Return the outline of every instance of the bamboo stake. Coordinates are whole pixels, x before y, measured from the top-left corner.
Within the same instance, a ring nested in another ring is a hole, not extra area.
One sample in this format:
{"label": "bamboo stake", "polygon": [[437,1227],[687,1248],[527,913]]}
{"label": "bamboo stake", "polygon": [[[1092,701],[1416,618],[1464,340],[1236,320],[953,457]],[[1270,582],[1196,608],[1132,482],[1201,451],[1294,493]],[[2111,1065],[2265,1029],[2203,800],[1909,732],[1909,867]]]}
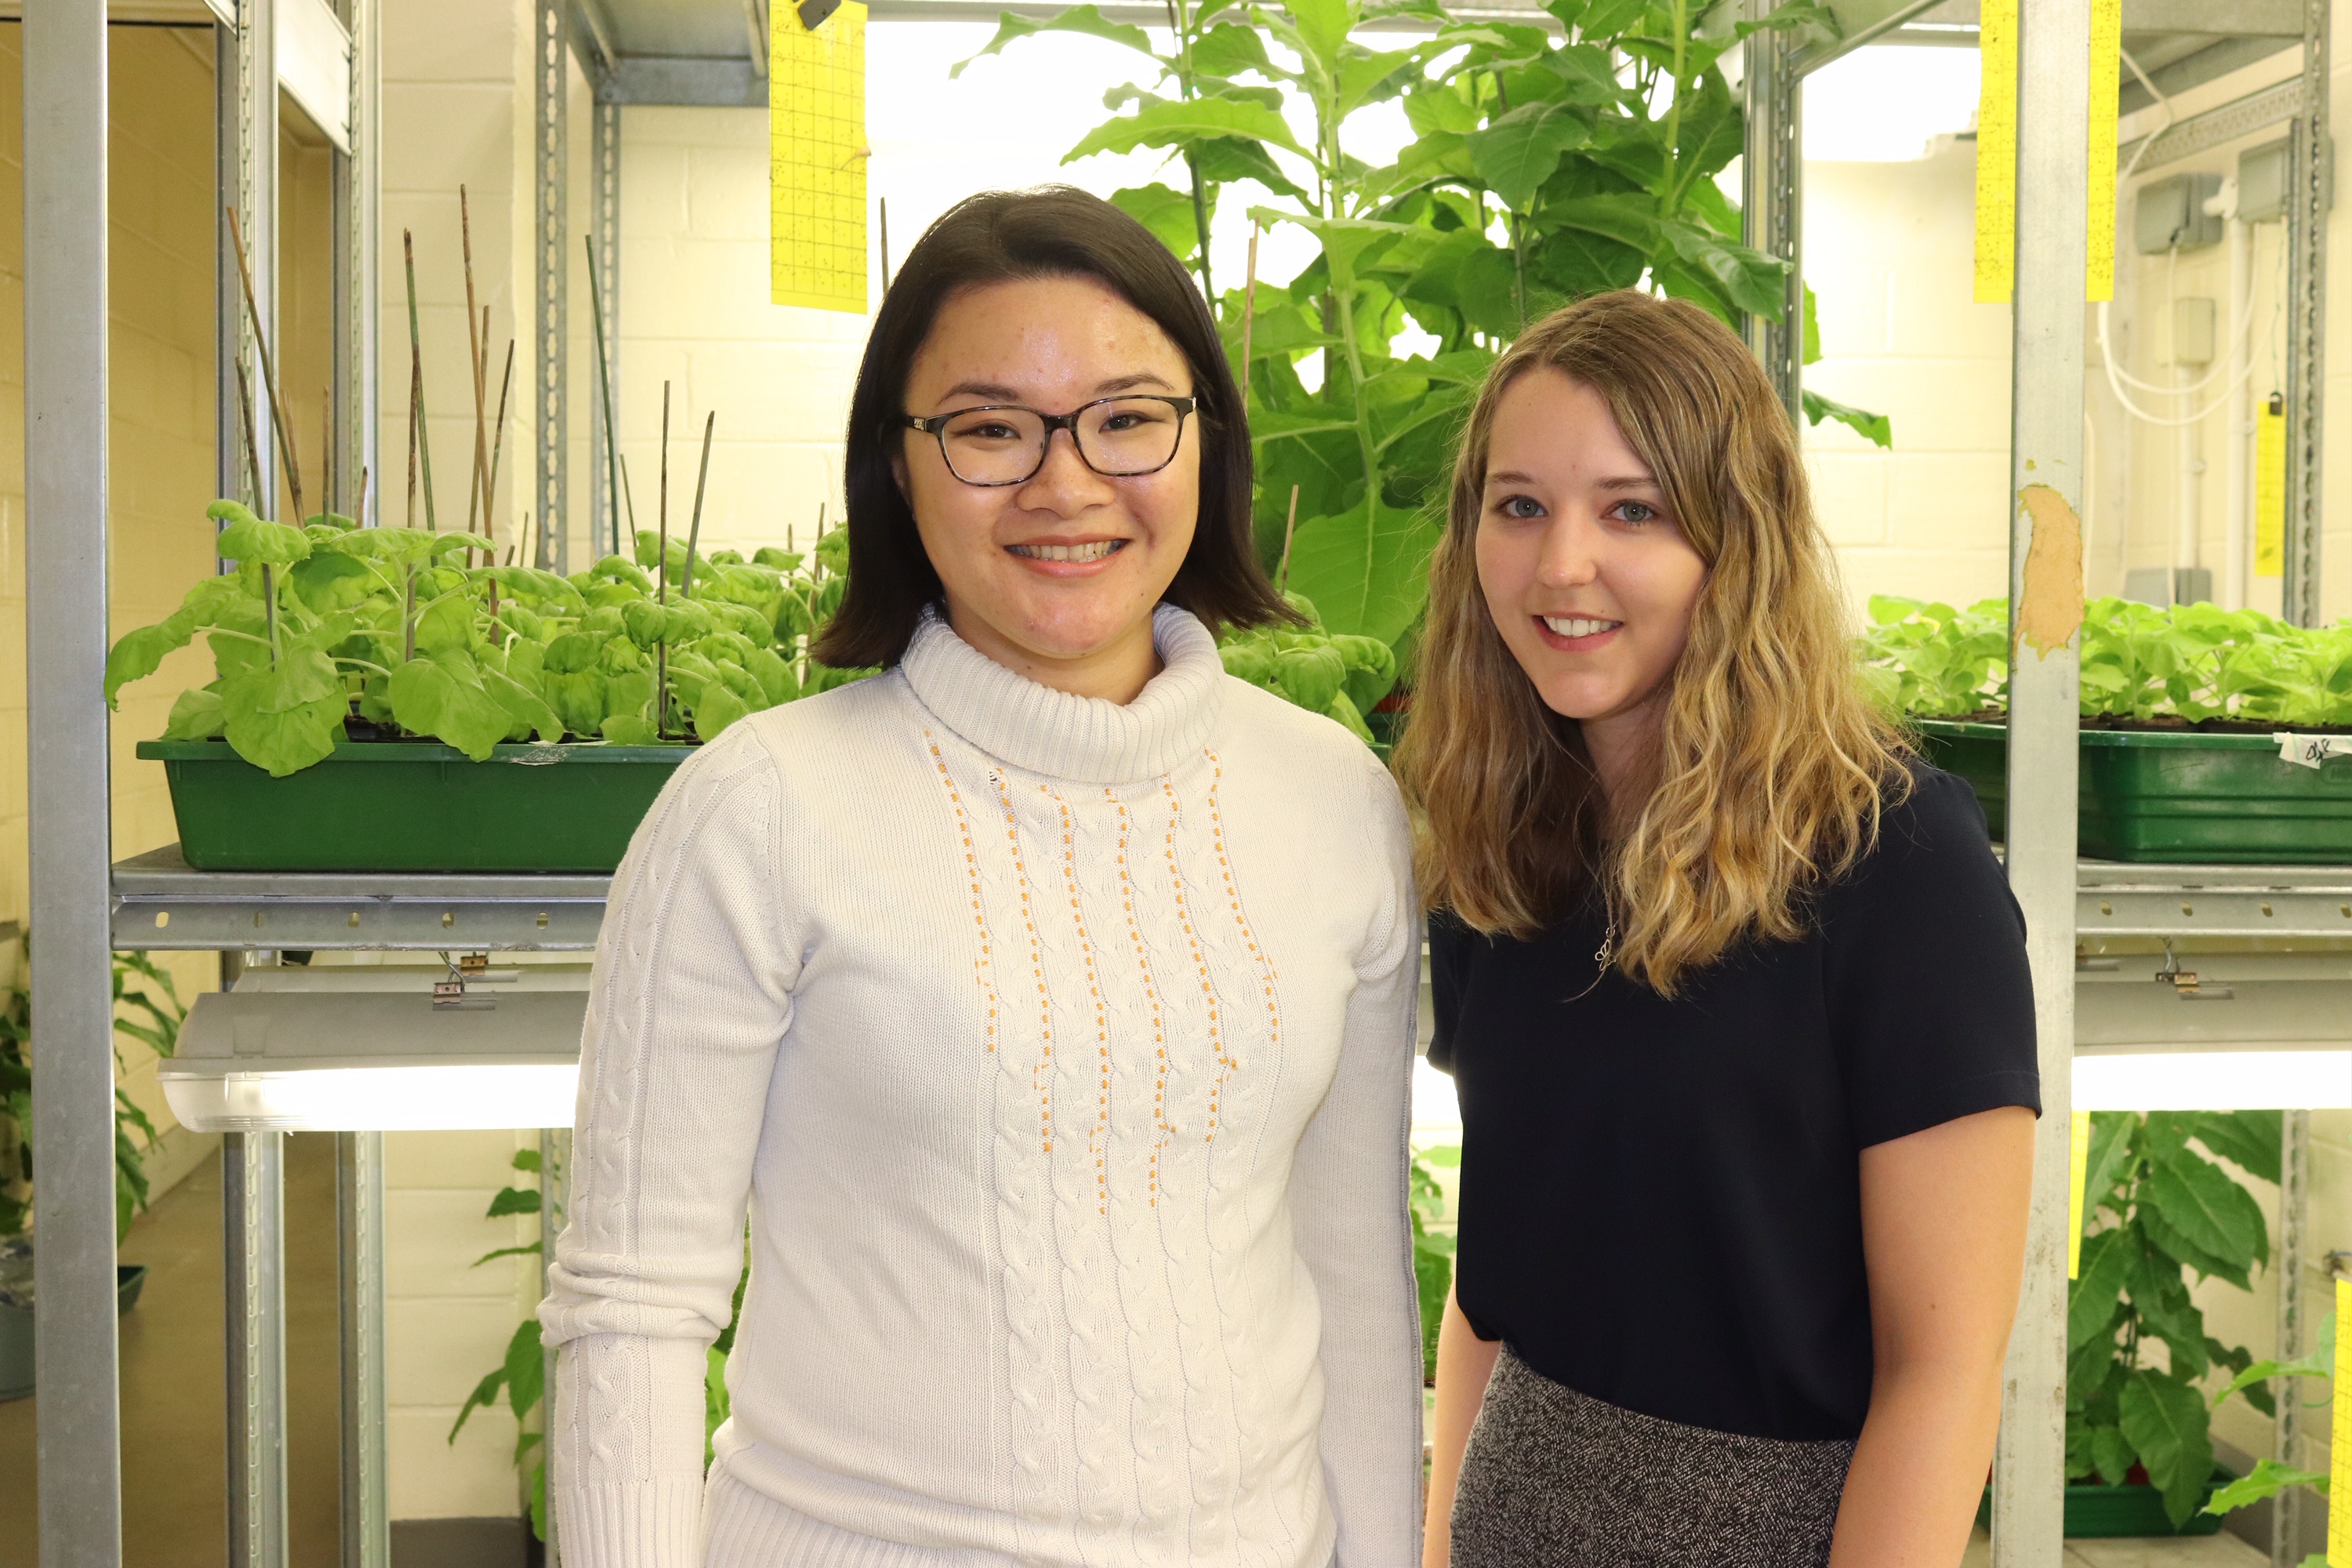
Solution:
{"label": "bamboo stake", "polygon": [[1252,353],[1255,285],[1259,239],[1259,226],[1254,221],[1247,254],[1247,275],[1245,282],[1240,386],[1243,415],[1245,420],[1253,363]]}
{"label": "bamboo stake", "polygon": [[476,316],[477,300],[470,241],[470,216],[467,188],[462,182],[459,187],[461,223],[461,255],[466,291],[469,347],[469,360],[474,402],[475,431],[473,468],[469,489],[467,532],[473,532],[475,514],[478,507],[485,535],[489,531],[489,508],[488,491],[488,444],[484,423],[487,416],[487,310],[478,326]]}
{"label": "bamboo stake", "polygon": [[[593,307],[592,315],[603,398],[607,469],[608,501],[613,514],[613,552],[619,555],[622,510],[622,477],[617,448],[617,434],[611,369],[605,342],[602,292],[593,237],[583,237],[587,250]],[[634,530],[633,504],[630,510],[630,527]]]}
{"label": "bamboo stake", "polygon": [[[664,382],[657,504],[657,557],[656,565],[657,602],[666,608],[667,582],[667,436],[669,431],[670,382]],[[662,637],[656,640],[656,738],[667,733],[667,626],[665,622]]]}
{"label": "bamboo stake", "polygon": [[[633,546],[636,531],[634,510],[633,492],[630,488],[625,454],[617,458],[622,485],[622,494],[626,504],[629,542]],[[627,552],[620,548],[621,541],[616,539],[614,553],[626,560]],[[616,508],[616,523],[618,519]]]}
{"label": "bamboo stake", "polygon": [[294,515],[299,521],[304,514],[298,455],[290,440],[283,409],[280,405],[276,384],[274,361],[257,305],[236,209],[232,205],[226,211],[247,310],[256,338],[258,361],[289,488]]}
{"label": "bamboo stake", "polygon": [[329,517],[336,514],[336,493],[334,407],[332,388],[322,389],[322,429],[321,512]]}
{"label": "bamboo stake", "polygon": [[1289,500],[1284,546],[1277,583],[1278,591],[1286,594],[1286,578],[1295,531],[1297,510],[1300,487],[1294,483]]}
{"label": "bamboo stake", "polygon": [[491,531],[487,521],[494,499],[502,460],[503,441],[507,424],[507,411],[514,373],[515,342],[510,338],[505,366],[490,455],[488,483],[485,493],[485,538],[488,537]]}
{"label": "bamboo stake", "polygon": [[421,339],[415,289],[413,237],[409,230],[404,229],[404,249],[407,293],[407,308],[412,350],[412,395],[415,423],[415,439],[420,469],[427,531],[437,531],[421,364]]}
{"label": "bamboo stake", "polygon": [[418,436],[416,368],[413,360],[410,405],[407,430],[407,492],[406,526],[412,529],[415,527],[418,493]]}
{"label": "bamboo stake", "polygon": [[682,597],[690,597],[696,555],[715,425],[715,409],[708,415],[703,442],[681,590]]}
{"label": "bamboo stake", "polygon": [[261,495],[261,471],[259,466],[249,379],[244,365],[240,361],[236,367],[241,414],[240,433],[248,473],[257,506]]}
{"label": "bamboo stake", "polygon": [[356,526],[366,526],[366,510],[370,474],[367,467],[363,464],[361,469],[356,505],[352,516]]}

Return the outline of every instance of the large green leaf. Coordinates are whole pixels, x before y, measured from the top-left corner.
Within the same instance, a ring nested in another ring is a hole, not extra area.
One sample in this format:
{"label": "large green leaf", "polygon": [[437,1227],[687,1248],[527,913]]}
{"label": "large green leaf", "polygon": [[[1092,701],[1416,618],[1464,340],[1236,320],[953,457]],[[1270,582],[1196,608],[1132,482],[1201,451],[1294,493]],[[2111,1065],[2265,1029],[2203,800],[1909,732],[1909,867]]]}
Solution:
{"label": "large green leaf", "polygon": [[274,665],[264,661],[224,680],[221,695],[224,735],[239,755],[276,777],[287,776],[331,755],[349,703],[332,660],[317,649],[288,650]]}
{"label": "large green leaf", "polygon": [[1285,7],[1305,48],[1326,73],[1336,75],[1340,56],[1358,20],[1360,7],[1348,0],[1287,0]]}
{"label": "large green leaf", "polygon": [[1139,221],[1179,259],[1189,263],[1197,252],[1199,229],[1192,196],[1158,183],[1115,191],[1109,198],[1111,204]]}
{"label": "large green leaf", "polygon": [[2095,1341],[2113,1321],[2116,1306],[2130,1272],[2133,1250],[2128,1231],[2116,1228],[2084,1238],[2079,1277],[2069,1284],[2068,1338],[2070,1348],[2079,1348]]}
{"label": "large green leaf", "polygon": [[2119,1486],[2126,1484],[2131,1468],[2139,1458],[2119,1426],[2100,1426],[2092,1428],[2090,1434],[2091,1457],[2097,1477],[2107,1485]]}
{"label": "large green leaf", "polygon": [[158,624],[126,633],[109,652],[104,669],[104,694],[107,706],[113,709],[121,687],[153,673],[168,655],[189,644],[196,628],[196,616],[184,607]]}
{"label": "large green leaf", "polygon": [[512,716],[484,689],[478,668],[463,652],[412,659],[394,669],[389,685],[389,697],[396,721],[413,733],[437,738],[478,762],[487,761],[512,726]]}
{"label": "large green leaf", "polygon": [[976,59],[1001,52],[1007,45],[1019,39],[1048,32],[1076,32],[1114,42],[1159,60],[1144,27],[1108,20],[1093,4],[1072,6],[1046,20],[1031,20],[1008,12],[1001,13],[998,32],[978,53],[951,66],[948,76],[954,80]]}
{"label": "large green leaf", "polygon": [[2251,1195],[2216,1165],[2181,1146],[2154,1148],[2145,1197],[2157,1210],[2166,1226],[2205,1253],[2240,1269],[2267,1258],[2267,1226],[2260,1208]]}
{"label": "large green leaf", "polygon": [[2202,1142],[2210,1152],[2230,1160],[2257,1178],[2276,1184],[2281,1175],[2283,1118],[2279,1110],[2174,1112],[2189,1135]]}
{"label": "large green leaf", "polygon": [[1481,177],[1513,211],[1525,211],[1537,190],[1550,177],[1564,152],[1585,143],[1591,129],[1583,118],[1559,103],[1537,102],[1521,105],[1496,120],[1492,124],[1465,137],[1465,143]]}
{"label": "large green leaf", "polygon": [[1298,143],[1282,116],[1262,105],[1222,97],[1146,105],[1134,115],[1118,117],[1095,129],[1061,160],[1066,163],[1098,153],[1127,153],[1140,147],[1173,147],[1211,139],[1239,137],[1278,146],[1304,157],[1310,156]]}
{"label": "large green leaf", "polygon": [[[2127,1173],[2134,1158],[2133,1137],[2139,1125],[2139,1117],[2128,1112],[2094,1112],[2085,1171],[2084,1201],[2086,1220],[2091,1210],[2108,1195]],[[1890,613],[1909,601],[1886,601]],[[1873,599],[1873,615],[1878,614],[1880,601]],[[1895,613],[1892,618],[1900,621],[1904,615]]]}
{"label": "large green leaf", "polygon": [[176,740],[209,739],[222,734],[225,723],[224,703],[219,692],[196,687],[182,692],[172,708],[163,732],[163,738]]}
{"label": "large green leaf", "polygon": [[2120,1426],[2161,1494],[2168,1517],[2178,1529],[2194,1513],[2213,1468],[2207,1407],[2196,1388],[2184,1380],[2164,1373],[2137,1369],[2127,1379],[2120,1394]]}
{"label": "large green leaf", "polygon": [[1199,141],[1188,145],[1187,154],[1204,183],[1214,185],[1252,179],[1273,193],[1307,201],[1307,192],[1286,175],[1261,143],[1238,137],[1223,137]]}
{"label": "large green leaf", "polygon": [[541,741],[560,741],[566,724],[539,692],[504,671],[485,668],[480,671],[484,689],[514,722],[527,724]]}
{"label": "large green leaf", "polygon": [[1891,422],[1888,416],[1836,402],[1809,389],[1801,393],[1803,408],[1809,423],[1817,426],[1826,417],[1846,425],[1882,448],[1891,448]]}
{"label": "large green leaf", "polygon": [[262,520],[238,502],[225,500],[216,501],[207,508],[206,516],[224,525],[215,541],[215,552],[223,559],[282,565],[304,559],[311,552],[310,541],[302,530]]}
{"label": "large green leaf", "polygon": [[1316,602],[1328,631],[1370,637],[1391,645],[1418,616],[1426,596],[1428,563],[1440,531],[1435,521],[1422,511],[1390,509],[1368,496],[1348,513],[1302,521],[1298,526],[1289,566],[1288,584]]}
{"label": "large green leaf", "polygon": [[2258,1458],[2252,1472],[2217,1489],[2200,1511],[2221,1515],[2276,1496],[2279,1492],[2294,1486],[2311,1487],[2326,1494],[2330,1478],[2326,1473],[2303,1470],[2269,1458]]}

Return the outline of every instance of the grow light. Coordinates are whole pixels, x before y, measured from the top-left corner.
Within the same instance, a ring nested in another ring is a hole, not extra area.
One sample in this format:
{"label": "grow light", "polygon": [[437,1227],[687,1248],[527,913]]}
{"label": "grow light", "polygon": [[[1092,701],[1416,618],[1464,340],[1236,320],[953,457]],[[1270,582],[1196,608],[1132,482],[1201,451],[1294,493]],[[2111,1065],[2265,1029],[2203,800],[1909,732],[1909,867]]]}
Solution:
{"label": "grow light", "polygon": [[507,971],[468,980],[465,996],[434,994],[440,971],[353,968],[261,971],[247,973],[235,991],[201,995],[182,1028],[179,1052],[158,1068],[165,1096],[179,1121],[197,1131],[465,1130],[571,1126],[578,1078],[578,1050],[586,1002],[584,967]]}
{"label": "grow light", "polygon": [[[2117,974],[2113,979],[2084,975],[2074,987],[2074,1110],[2336,1110],[2352,1106],[2352,983],[2337,980],[2245,980],[2223,973],[2232,958],[2204,961],[2205,985]],[[2262,959],[2233,959],[2250,970]]]}

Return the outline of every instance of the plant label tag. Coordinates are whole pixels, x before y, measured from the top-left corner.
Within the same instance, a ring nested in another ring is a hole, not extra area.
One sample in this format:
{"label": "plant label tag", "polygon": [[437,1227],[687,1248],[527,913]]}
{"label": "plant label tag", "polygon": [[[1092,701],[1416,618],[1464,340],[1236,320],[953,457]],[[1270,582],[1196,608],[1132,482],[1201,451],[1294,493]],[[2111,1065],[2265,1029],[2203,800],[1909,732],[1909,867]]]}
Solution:
{"label": "plant label tag", "polygon": [[2280,746],[2279,755],[2282,761],[2315,770],[2332,757],[2352,755],[2352,736],[2336,735],[2303,735],[2284,731],[2273,733],[2272,739]]}

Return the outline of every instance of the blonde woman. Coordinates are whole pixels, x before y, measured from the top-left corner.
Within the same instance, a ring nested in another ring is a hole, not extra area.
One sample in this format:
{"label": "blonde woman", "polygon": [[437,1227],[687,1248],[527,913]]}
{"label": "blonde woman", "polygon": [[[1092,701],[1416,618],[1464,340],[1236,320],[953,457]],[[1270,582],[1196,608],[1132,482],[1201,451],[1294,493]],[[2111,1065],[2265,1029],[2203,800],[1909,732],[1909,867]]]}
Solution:
{"label": "blonde woman", "polygon": [[2001,1365],[2021,1276],[2038,1079],[2022,926],[1967,786],[1919,763],[1857,687],[1837,588],[1786,415],[1741,342],[1700,309],[1628,291],[1585,300],[1531,327],[1496,363],[1474,410],[1456,469],[1401,774],[1425,823],[1420,874],[1431,905],[1437,1063],[1455,1075],[1465,1124],[1458,1274],[1441,1331],[1425,1563],[1669,1568],[1948,1568],[1959,1561],[1993,1446]]}

